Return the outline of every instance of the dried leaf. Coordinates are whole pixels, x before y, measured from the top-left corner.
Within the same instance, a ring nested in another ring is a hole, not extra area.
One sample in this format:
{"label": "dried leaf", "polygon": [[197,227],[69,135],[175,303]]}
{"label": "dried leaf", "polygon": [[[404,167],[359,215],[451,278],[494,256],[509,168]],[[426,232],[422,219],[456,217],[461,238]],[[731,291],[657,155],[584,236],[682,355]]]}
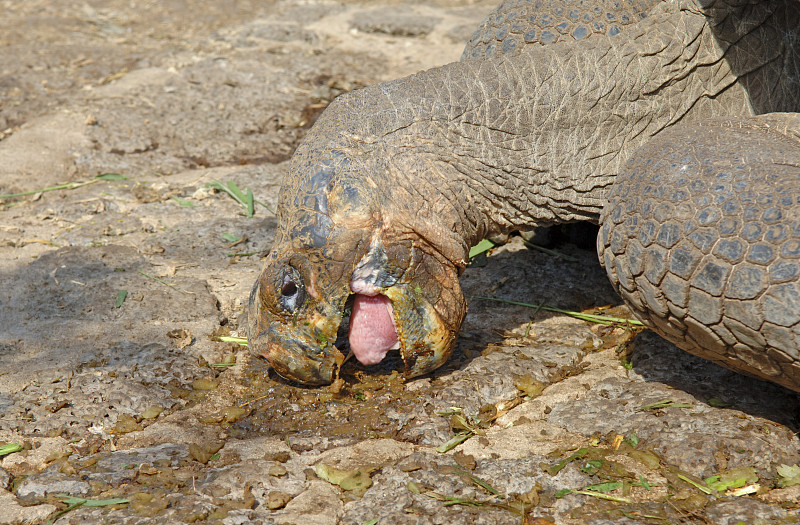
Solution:
{"label": "dried leaf", "polygon": [[726,490],[742,488],[746,485],[758,482],[758,475],[753,467],[743,467],[741,468],[731,469],[705,479],[704,481],[709,487],[721,492]]}
{"label": "dried leaf", "polygon": [[779,487],[783,488],[798,485],[800,485],[800,464],[793,466],[782,464],[777,467],[777,472],[780,478],[778,482]]}
{"label": "dried leaf", "polygon": [[361,469],[348,471],[338,469],[334,467],[320,463],[316,465],[315,472],[320,478],[332,484],[340,486],[343,490],[347,490],[360,497],[365,493],[368,488],[372,485],[372,481],[367,471]]}

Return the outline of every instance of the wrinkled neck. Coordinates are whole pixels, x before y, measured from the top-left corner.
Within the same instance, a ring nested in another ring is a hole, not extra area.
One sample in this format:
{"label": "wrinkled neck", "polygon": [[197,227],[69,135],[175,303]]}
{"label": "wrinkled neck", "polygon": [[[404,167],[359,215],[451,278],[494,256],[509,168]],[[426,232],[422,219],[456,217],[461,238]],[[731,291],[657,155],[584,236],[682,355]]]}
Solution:
{"label": "wrinkled neck", "polygon": [[[629,155],[658,132],[683,119],[754,113],[745,80],[759,74],[762,64],[775,61],[783,53],[781,45],[768,46],[766,37],[776,32],[766,8],[744,24],[736,44],[749,53],[746,66],[731,42],[718,42],[703,10],[666,2],[658,6],[648,20],[615,37],[596,37],[583,41],[529,49],[517,56],[490,60],[460,62],[354,92],[336,99],[317,124],[297,155],[314,155],[314,148],[330,148],[343,152],[377,191],[382,209],[396,221],[423,236],[450,232],[458,251],[490,234],[539,225],[580,220],[597,221],[614,178]],[[774,106],[797,105],[797,95],[782,101],[759,99],[759,112]],[[728,58],[732,57],[738,70],[732,71]],[[754,48],[764,55],[753,60]]]}

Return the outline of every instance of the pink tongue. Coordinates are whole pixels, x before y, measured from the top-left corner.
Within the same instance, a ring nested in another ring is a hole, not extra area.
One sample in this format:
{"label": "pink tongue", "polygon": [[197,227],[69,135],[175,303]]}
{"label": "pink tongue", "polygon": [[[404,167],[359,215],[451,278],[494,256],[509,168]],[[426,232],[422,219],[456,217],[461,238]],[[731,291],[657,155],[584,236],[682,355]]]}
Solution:
{"label": "pink tongue", "polygon": [[350,347],[361,364],[370,365],[379,363],[390,349],[397,347],[398,337],[392,318],[391,301],[383,295],[369,296],[358,294],[355,299],[350,320],[349,339]]}

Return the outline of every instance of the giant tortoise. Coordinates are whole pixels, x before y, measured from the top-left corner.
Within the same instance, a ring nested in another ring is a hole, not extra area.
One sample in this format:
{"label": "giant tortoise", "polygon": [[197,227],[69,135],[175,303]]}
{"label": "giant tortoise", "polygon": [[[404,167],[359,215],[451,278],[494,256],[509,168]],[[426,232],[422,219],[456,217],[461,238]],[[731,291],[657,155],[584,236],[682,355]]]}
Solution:
{"label": "giant tortoise", "polygon": [[308,384],[330,384],[346,357],[337,335],[348,335],[350,351],[364,364],[379,363],[390,349],[400,349],[408,378],[424,374],[442,365],[450,354],[467,307],[458,279],[468,263],[468,248],[489,235],[585,220],[601,224],[597,243],[600,260],[621,297],[648,327],[683,349],[729,367],[800,391],[800,113],[800,2],[793,0],[686,0],[615,2],[604,0],[505,0],[478,29],[458,62],[342,95],[330,104],[293,156],[279,196],[279,223],[276,241],[250,296],[249,339],[252,351],[265,357],[280,376]]}

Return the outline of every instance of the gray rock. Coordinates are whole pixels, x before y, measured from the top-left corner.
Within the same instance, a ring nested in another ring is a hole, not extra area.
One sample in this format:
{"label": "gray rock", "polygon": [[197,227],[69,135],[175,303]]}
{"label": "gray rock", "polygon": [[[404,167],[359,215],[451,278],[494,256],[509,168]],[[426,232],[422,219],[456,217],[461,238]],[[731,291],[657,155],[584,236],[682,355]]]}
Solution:
{"label": "gray rock", "polygon": [[359,13],[351,22],[351,27],[366,33],[384,33],[394,36],[415,37],[425,36],[431,32],[441,19],[409,13],[409,8],[391,7],[387,8],[381,8]]}

